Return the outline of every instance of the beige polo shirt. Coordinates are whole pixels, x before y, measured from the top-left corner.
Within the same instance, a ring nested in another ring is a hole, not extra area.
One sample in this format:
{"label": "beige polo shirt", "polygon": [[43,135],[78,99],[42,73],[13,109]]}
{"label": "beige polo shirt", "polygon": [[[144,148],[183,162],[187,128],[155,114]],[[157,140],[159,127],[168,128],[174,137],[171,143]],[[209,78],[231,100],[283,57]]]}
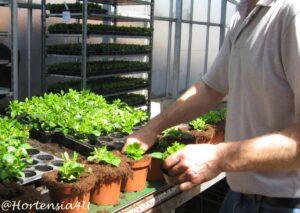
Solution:
{"label": "beige polo shirt", "polygon": [[[216,90],[228,95],[228,110],[226,128],[226,141],[233,141],[245,139],[284,129],[300,121],[300,0],[260,0],[252,12],[246,17],[248,4],[247,0],[242,0],[230,26],[229,32],[219,53],[209,72],[202,77],[205,83]],[[247,193],[276,197],[300,197],[300,170],[296,171],[270,172],[234,172],[227,174],[227,180],[232,190]]]}

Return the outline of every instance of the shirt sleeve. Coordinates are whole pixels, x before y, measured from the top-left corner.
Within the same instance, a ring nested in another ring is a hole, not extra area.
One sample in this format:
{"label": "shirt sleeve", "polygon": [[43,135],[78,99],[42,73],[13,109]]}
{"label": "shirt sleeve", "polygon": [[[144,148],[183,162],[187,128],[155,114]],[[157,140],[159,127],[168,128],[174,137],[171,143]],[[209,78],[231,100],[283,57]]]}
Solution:
{"label": "shirt sleeve", "polygon": [[228,70],[229,60],[231,49],[232,44],[231,46],[230,32],[228,32],[224,40],[223,44],[212,65],[210,69],[207,73],[202,76],[202,81],[210,87],[224,94],[227,94],[229,86],[228,85]]}
{"label": "shirt sleeve", "polygon": [[284,33],[281,45],[282,53],[282,61],[284,69],[285,74],[288,82],[294,94],[294,102],[295,114],[300,117],[300,14],[297,14],[288,26]]}

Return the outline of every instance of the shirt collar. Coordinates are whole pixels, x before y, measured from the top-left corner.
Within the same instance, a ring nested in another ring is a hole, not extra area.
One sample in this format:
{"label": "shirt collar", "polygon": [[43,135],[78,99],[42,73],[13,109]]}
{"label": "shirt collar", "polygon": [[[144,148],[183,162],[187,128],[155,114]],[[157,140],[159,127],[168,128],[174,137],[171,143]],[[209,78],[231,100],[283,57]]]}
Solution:
{"label": "shirt collar", "polygon": [[[250,7],[250,1],[252,0],[240,0],[239,5],[238,3],[237,9],[241,16],[245,16],[248,10],[249,5]],[[257,5],[262,6],[270,7],[274,4],[276,0],[259,0],[257,3]]]}
{"label": "shirt collar", "polygon": [[270,7],[274,4],[276,0],[259,0],[257,3],[257,5]]}

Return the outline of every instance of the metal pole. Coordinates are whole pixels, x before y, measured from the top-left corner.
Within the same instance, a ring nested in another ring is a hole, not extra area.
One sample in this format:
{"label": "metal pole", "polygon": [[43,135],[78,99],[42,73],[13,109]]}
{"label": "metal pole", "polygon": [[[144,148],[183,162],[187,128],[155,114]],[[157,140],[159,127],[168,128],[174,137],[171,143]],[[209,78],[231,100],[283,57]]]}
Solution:
{"label": "metal pole", "polygon": [[210,26],[210,22],[211,6],[211,0],[208,0],[208,9],[207,20],[208,26],[207,24],[206,40],[205,54],[205,58],[204,73],[206,73],[208,68],[208,52],[209,44]]}
{"label": "metal pole", "polygon": [[[169,90],[170,84],[169,82],[171,70],[171,53],[172,41],[172,37],[173,23],[170,19],[169,22],[169,28],[168,41],[167,58],[167,64],[166,81],[166,85],[165,90],[166,96],[169,96]],[[170,1],[170,5],[169,18],[173,18],[173,5],[174,1],[172,0]]]}
{"label": "metal pole", "polygon": [[41,68],[41,93],[43,94],[46,90],[46,56],[47,58],[46,49],[46,0],[42,0],[41,15],[41,45],[42,51]]}
{"label": "metal pole", "polygon": [[181,45],[181,38],[182,18],[182,0],[177,0],[176,5],[176,21],[175,36],[174,55],[174,65],[173,69],[174,71],[173,75],[173,79],[172,98],[174,98],[174,99],[178,97],[179,89],[179,85],[180,69],[180,65]]}
{"label": "metal pole", "polygon": [[82,70],[81,77],[81,89],[86,89],[87,79],[86,68],[87,70],[87,11],[87,1],[83,1],[82,4],[83,13],[82,28],[82,57],[81,66]]}
{"label": "metal pole", "polygon": [[[151,66],[151,69],[148,73],[149,86],[147,96],[148,94],[147,107],[149,117],[151,114],[151,99],[152,83],[151,84],[152,80],[153,62],[153,33],[151,37],[149,40],[149,45],[151,48],[151,53],[149,55],[148,61]],[[155,4],[154,0],[151,0],[150,13],[150,17],[151,21],[150,22],[150,28],[154,29],[154,8]]]}
{"label": "metal pole", "polygon": [[227,5],[227,0],[222,0],[221,11],[221,17],[220,24],[221,22],[220,32],[220,36],[219,47],[220,49],[222,45],[225,37],[226,21]]}
{"label": "metal pole", "polygon": [[[30,6],[27,11],[27,64],[28,82],[28,98],[31,98],[31,49],[32,31],[32,9]],[[32,0],[28,0],[28,4],[32,5]]]}
{"label": "metal pole", "polygon": [[189,25],[189,33],[188,50],[187,69],[186,84],[186,88],[188,88],[190,83],[191,64],[191,60],[192,44],[193,35],[192,37],[193,29],[193,24],[192,24],[194,8],[194,0],[191,0],[190,15],[190,21],[191,21]]}
{"label": "metal pole", "polygon": [[13,0],[12,2],[11,0],[11,52],[12,68],[13,78],[12,76],[13,82],[13,98],[15,99],[19,99],[19,93],[18,89],[19,83],[18,62],[19,62],[18,55],[18,2]]}

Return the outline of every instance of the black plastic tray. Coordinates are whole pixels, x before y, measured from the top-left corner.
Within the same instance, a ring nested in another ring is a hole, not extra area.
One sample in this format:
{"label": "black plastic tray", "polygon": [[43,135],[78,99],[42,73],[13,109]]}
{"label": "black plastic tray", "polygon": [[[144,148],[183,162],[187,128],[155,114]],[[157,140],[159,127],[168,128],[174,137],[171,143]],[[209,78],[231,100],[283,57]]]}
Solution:
{"label": "black plastic tray", "polygon": [[89,156],[92,151],[96,148],[100,146],[106,145],[107,146],[109,150],[113,150],[117,149],[119,150],[123,147],[124,143],[124,136],[118,133],[111,134],[107,136],[104,136],[98,137],[97,141],[81,141],[71,136],[66,136],[60,133],[56,133],[53,137],[53,142],[57,143],[61,145],[77,152],[85,156]]}

